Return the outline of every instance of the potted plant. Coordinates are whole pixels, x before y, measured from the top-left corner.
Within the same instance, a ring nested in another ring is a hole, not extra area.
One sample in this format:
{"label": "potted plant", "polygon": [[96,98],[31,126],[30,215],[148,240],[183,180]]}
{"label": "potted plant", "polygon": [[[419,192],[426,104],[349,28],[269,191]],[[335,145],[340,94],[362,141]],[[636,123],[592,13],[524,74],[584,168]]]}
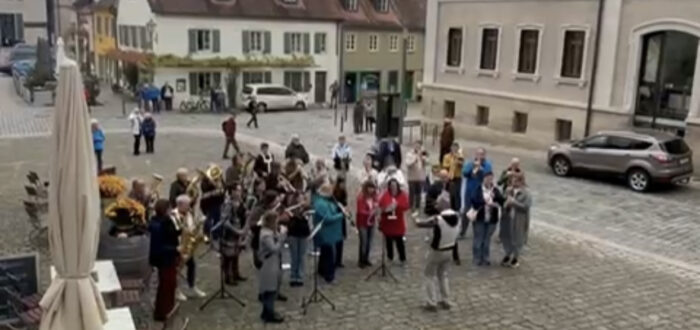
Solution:
{"label": "potted plant", "polygon": [[146,229],[146,214],[144,206],[132,199],[127,197],[119,197],[111,204],[104,211],[106,217],[111,221],[112,225],[108,233],[113,236],[126,237],[136,235],[141,235]]}
{"label": "potted plant", "polygon": [[98,258],[112,260],[119,275],[136,278],[145,278],[150,270],[148,257],[150,244],[150,239],[147,233],[147,226],[146,211],[143,205],[133,199],[126,197],[119,197],[105,208],[104,214],[107,219],[108,229],[102,232],[98,249]]}

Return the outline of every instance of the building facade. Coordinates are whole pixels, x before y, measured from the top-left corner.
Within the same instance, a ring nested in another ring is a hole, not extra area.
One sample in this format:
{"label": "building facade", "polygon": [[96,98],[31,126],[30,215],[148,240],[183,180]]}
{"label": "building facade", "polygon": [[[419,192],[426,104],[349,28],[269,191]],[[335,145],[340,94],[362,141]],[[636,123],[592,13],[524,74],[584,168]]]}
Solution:
{"label": "building facade", "polygon": [[23,42],[35,44],[38,38],[47,38],[47,7],[46,2],[35,0],[12,0],[0,2],[0,46],[9,46],[19,42]]}
{"label": "building facade", "polygon": [[[417,85],[422,80],[424,12],[425,0],[340,0],[344,14],[342,46],[343,51],[342,68],[344,101],[353,102],[363,95],[371,96],[379,92],[399,92],[403,87],[403,94],[407,99],[414,100],[419,99]],[[400,84],[403,66],[406,70],[404,84]]]}
{"label": "building facade", "polygon": [[[584,137],[586,133],[587,113],[590,108],[589,132],[610,129],[652,126],[659,129],[685,133],[687,141],[697,149],[700,145],[700,73],[698,39],[700,35],[700,2],[692,0],[521,0],[436,0],[428,2],[423,106],[425,117],[438,124],[445,117],[453,118],[459,134],[463,137],[530,147],[545,146],[553,141]],[[593,71],[594,60],[597,56],[597,70]]]}
{"label": "building facade", "polygon": [[116,15],[118,5],[117,0],[102,0],[93,6],[93,39],[92,43],[94,51],[94,70],[97,77],[104,81],[112,82],[116,78],[117,64],[115,60],[108,55],[117,49],[117,40],[116,36],[117,32]]}

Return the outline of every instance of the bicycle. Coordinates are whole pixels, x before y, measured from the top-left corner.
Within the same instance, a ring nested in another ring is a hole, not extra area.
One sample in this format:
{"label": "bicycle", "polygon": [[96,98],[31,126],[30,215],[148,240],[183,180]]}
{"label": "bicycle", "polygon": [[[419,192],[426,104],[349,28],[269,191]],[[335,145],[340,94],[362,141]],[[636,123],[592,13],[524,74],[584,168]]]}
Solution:
{"label": "bicycle", "polygon": [[210,110],[210,101],[202,96],[197,99],[189,99],[181,101],[179,108],[180,112],[190,113],[199,112],[205,112]]}

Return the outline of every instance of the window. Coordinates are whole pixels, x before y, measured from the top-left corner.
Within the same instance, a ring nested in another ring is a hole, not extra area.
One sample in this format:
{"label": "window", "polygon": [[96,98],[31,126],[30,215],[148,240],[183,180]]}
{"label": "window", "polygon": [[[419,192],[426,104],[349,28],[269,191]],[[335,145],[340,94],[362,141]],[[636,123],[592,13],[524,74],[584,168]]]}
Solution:
{"label": "window", "polygon": [[115,37],[113,29],[113,19],[110,17],[108,17],[105,22],[105,34],[111,37]]}
{"label": "window", "polygon": [[358,7],[358,1],[360,0],[345,0],[346,10],[353,11],[357,11]]}
{"label": "window", "polygon": [[594,136],[588,139],[583,142],[583,146],[586,148],[591,148],[602,149],[607,148],[607,144],[608,136],[599,135],[598,136]]}
{"label": "window", "polygon": [[560,73],[561,77],[581,79],[582,75],[582,71],[585,44],[586,32],[581,30],[567,30],[564,34],[563,53]]}
{"label": "window", "polygon": [[628,138],[616,136],[609,136],[607,140],[607,149],[630,150],[645,150],[653,145],[649,142]]}
{"label": "window", "polygon": [[477,110],[476,121],[477,126],[487,126],[489,122],[489,111],[490,111],[489,107],[483,106],[477,106]]}
{"label": "window", "polygon": [[345,50],[348,51],[355,51],[356,49],[356,36],[355,34],[347,33],[345,36]]}
{"label": "window", "polygon": [[527,113],[517,112],[518,111],[514,112],[513,123],[512,131],[516,133],[526,133],[527,129],[528,121],[528,115]]}
{"label": "window", "polygon": [[389,38],[389,50],[393,52],[394,52],[398,51],[399,47],[399,36],[397,35],[390,35]]}
{"label": "window", "polygon": [[128,27],[126,26],[121,25],[120,27],[119,25],[120,37],[120,44],[123,46],[127,46],[131,43],[130,42]]}
{"label": "window", "polygon": [[195,30],[195,46],[196,46],[195,50],[198,51],[205,51],[210,50],[212,49],[211,36],[211,31],[209,30]]}
{"label": "window", "polygon": [[398,92],[398,84],[399,78],[398,71],[394,70],[388,72],[388,85],[389,86],[388,91],[394,93],[394,92]]}
{"label": "window", "polygon": [[327,50],[326,33],[315,33],[314,36],[314,52],[315,54],[319,54],[326,53]]}
{"label": "window", "polygon": [[194,72],[189,74],[190,82],[190,95],[200,95],[208,92],[212,88],[220,85],[221,81],[221,73],[217,72]]}
{"label": "window", "polygon": [[250,31],[249,34],[249,51],[252,52],[262,52],[264,48],[264,35],[262,31]]}
{"label": "window", "polygon": [[304,34],[296,32],[292,33],[285,33],[285,53],[289,54],[300,53],[305,53],[304,40]]}
{"label": "window", "polygon": [[445,119],[446,118],[454,118],[455,116],[455,102],[453,101],[446,101],[448,100],[444,101],[443,110]]}
{"label": "window", "polygon": [[103,19],[101,16],[97,16],[96,19],[96,30],[97,34],[103,34]]}
{"label": "window", "polygon": [[379,48],[379,43],[378,39],[379,39],[377,35],[370,35],[369,38],[369,51],[372,52],[377,52]]}
{"label": "window", "polygon": [[524,29],[520,31],[520,42],[518,54],[517,71],[518,73],[531,74],[536,74],[537,72],[539,45],[540,30],[534,29]]}
{"label": "window", "polygon": [[670,154],[674,154],[676,155],[681,154],[685,154],[691,151],[690,150],[690,149],[686,143],[681,139],[676,139],[669,141],[662,144],[663,149]]}
{"label": "window", "polygon": [[388,12],[389,8],[389,0],[375,0],[376,5],[376,9],[380,12]]}
{"label": "window", "polygon": [[131,42],[130,46],[134,48],[138,48],[139,47],[138,28],[137,26],[129,26],[130,34],[130,38]]}
{"label": "window", "polygon": [[572,121],[569,120],[557,119],[555,125],[555,137],[556,141],[567,141],[571,140],[572,128]]}
{"label": "window", "polygon": [[406,40],[406,47],[408,52],[414,52],[415,50],[415,36],[413,35],[409,35]]}
{"label": "window", "polygon": [[497,67],[500,29],[498,28],[484,28],[482,31],[481,47],[481,51],[479,67],[481,70],[485,70],[496,71]]}
{"label": "window", "polygon": [[303,71],[284,71],[284,85],[293,90],[297,92],[307,92],[310,88],[310,76],[309,72]]}
{"label": "window", "polygon": [[244,85],[260,83],[271,83],[271,72],[267,71],[246,71],[242,73],[243,86]]}
{"label": "window", "polygon": [[447,66],[455,67],[459,67],[461,65],[462,43],[462,28],[450,28],[448,31],[448,40],[447,57],[446,62]]}

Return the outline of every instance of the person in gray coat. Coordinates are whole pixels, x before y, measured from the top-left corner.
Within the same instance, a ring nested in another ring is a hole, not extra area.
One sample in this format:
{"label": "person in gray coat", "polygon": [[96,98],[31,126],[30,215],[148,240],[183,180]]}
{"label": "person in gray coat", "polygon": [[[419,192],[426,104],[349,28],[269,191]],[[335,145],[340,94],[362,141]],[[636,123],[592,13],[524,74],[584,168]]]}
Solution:
{"label": "person in gray coat", "polygon": [[512,176],[510,184],[506,192],[507,198],[504,204],[505,209],[503,213],[500,230],[500,238],[505,252],[505,256],[501,263],[502,266],[515,268],[519,266],[519,257],[522,249],[527,240],[530,218],[530,208],[532,203],[532,199],[530,194],[526,188],[524,175],[520,173]]}
{"label": "person in gray coat", "polygon": [[261,319],[267,323],[281,323],[285,320],[282,316],[275,312],[274,305],[278,297],[279,288],[282,278],[282,271],[281,267],[283,246],[286,239],[287,228],[281,225],[278,232],[278,214],[273,211],[268,211],[263,217],[258,255],[262,263],[259,273],[259,298],[263,307],[261,315]]}

